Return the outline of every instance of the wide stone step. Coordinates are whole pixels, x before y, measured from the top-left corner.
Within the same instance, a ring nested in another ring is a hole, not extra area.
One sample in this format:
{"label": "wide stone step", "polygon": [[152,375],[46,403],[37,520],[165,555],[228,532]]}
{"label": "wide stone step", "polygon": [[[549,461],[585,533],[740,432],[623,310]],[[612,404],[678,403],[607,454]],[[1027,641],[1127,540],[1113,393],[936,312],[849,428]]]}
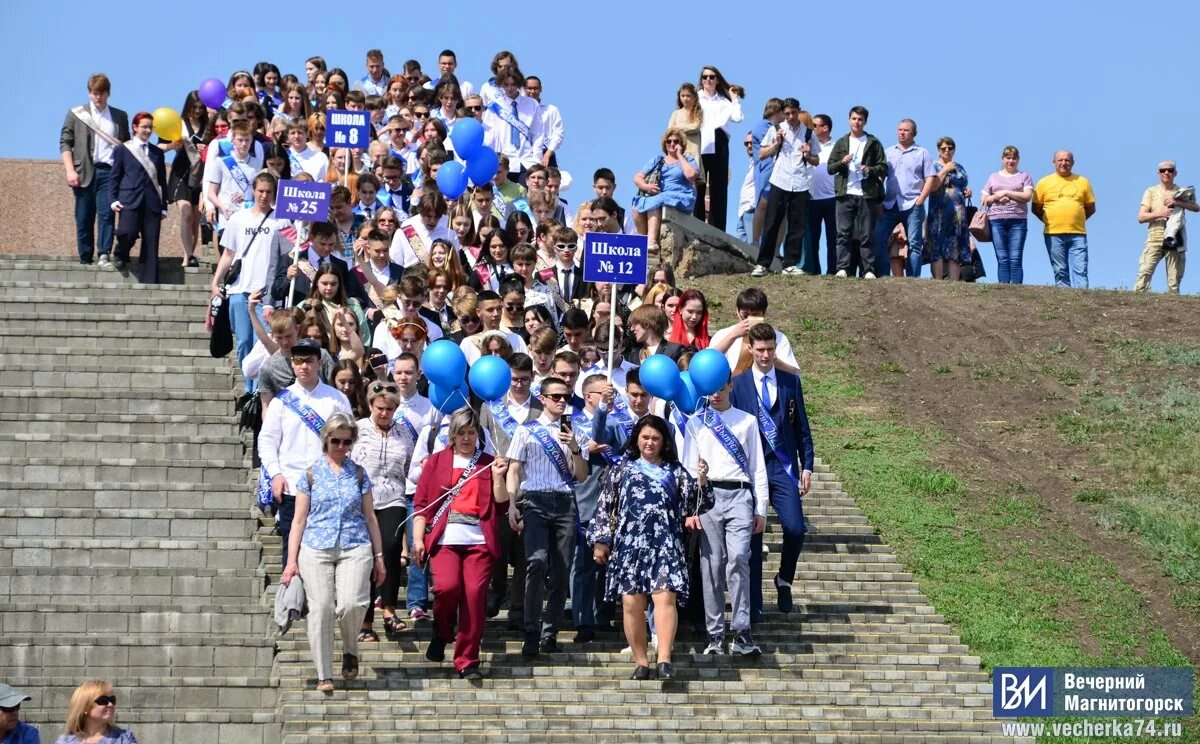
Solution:
{"label": "wide stone step", "polygon": [[34,481],[0,483],[0,503],[13,505],[18,508],[36,508],[51,504],[66,508],[97,509],[126,508],[192,508],[204,510],[243,510],[247,516],[255,499],[247,480],[240,484],[207,484],[180,482],[152,481],[135,482],[114,480],[90,482],[86,484],[55,481]]}
{"label": "wide stone step", "polygon": [[[78,294],[68,291],[55,293],[52,305],[54,311],[85,317],[92,313],[111,314],[128,314],[142,317],[189,318],[204,314],[204,302],[197,303],[197,299],[205,295],[192,292],[173,292],[170,296],[154,297],[147,293],[118,291],[90,294]],[[40,303],[46,302],[45,291],[28,289],[13,289],[7,285],[0,288],[0,315],[11,312],[27,312]],[[42,294],[41,301],[32,298]]]}
{"label": "wide stone step", "polygon": [[145,390],[133,390],[119,386],[113,387],[27,388],[0,389],[0,414],[70,413],[96,415],[147,415],[186,416],[198,413],[207,416],[226,415],[232,417],[235,399],[233,392],[223,394],[207,390],[164,390],[149,396]]}
{"label": "wide stone step", "polygon": [[11,387],[77,388],[84,387],[106,388],[112,386],[119,380],[124,387],[149,391],[152,395],[163,389],[205,390],[224,392],[234,389],[227,365],[152,364],[135,364],[124,361],[132,358],[117,358],[115,362],[111,360],[91,360],[89,365],[80,360],[73,365],[48,368],[46,364],[21,357],[22,361],[11,364],[0,358],[0,384]]}
{"label": "wide stone step", "polygon": [[131,313],[113,314],[91,312],[66,313],[53,311],[12,311],[0,313],[0,318],[36,333],[45,327],[84,334],[99,329],[119,330],[130,337],[148,335],[192,333],[203,334],[205,330],[203,307],[198,307],[188,316],[181,313],[172,317],[141,315]]}
{"label": "wide stone step", "polygon": [[244,484],[247,479],[246,462],[242,460],[195,460],[96,458],[16,458],[0,457],[0,481],[68,481],[75,480],[83,482],[125,479],[203,483]]}
{"label": "wide stone step", "polygon": [[[490,727],[486,730],[471,730],[469,742],[483,744],[574,744],[581,740],[581,730],[595,731],[591,736],[608,739],[673,744],[682,740],[698,744],[726,744],[731,740],[743,744],[773,744],[784,741],[802,744],[896,744],[910,740],[902,734],[917,731],[915,740],[929,744],[1032,744],[1034,739],[975,732],[959,733],[928,730],[918,727],[899,734],[890,732],[862,733],[857,730],[834,733],[823,729],[813,732],[797,732],[793,721],[787,721],[783,731],[767,731],[756,725],[749,731],[736,720],[732,726],[708,727],[697,721],[688,729],[674,721],[655,722],[653,731],[640,719],[613,722],[605,718],[575,728],[562,721],[556,730],[530,730],[520,723]],[[382,742],[394,742],[408,732],[419,731],[420,741],[435,744],[455,744],[467,738],[454,721],[445,723],[443,730],[421,720],[396,722],[394,730],[348,731],[330,731],[335,727],[327,724],[304,734],[289,733],[283,736],[283,744],[350,744]],[[737,733],[724,733],[726,728]]]}
{"label": "wide stone step", "polygon": [[0,418],[0,434],[21,434],[59,436],[76,432],[91,432],[106,437],[241,437],[241,431],[232,415],[224,413],[213,415],[178,415],[132,414],[37,413],[25,415],[19,418]]}
{"label": "wide stone step", "polygon": [[[195,568],[173,569],[143,568],[73,567],[16,567],[0,568],[0,601],[25,602],[34,597],[50,604],[85,596],[98,600],[149,605],[155,603],[173,605],[182,597],[205,603],[242,605],[255,602],[261,593],[265,578],[261,568],[227,569]],[[53,585],[56,591],[50,599],[45,596],[47,585]]]}
{"label": "wide stone step", "polygon": [[82,637],[75,633],[47,633],[32,638],[7,633],[0,641],[0,667],[18,674],[64,675],[83,668],[96,677],[135,674],[169,674],[177,676],[218,676],[234,669],[241,674],[266,675],[270,673],[274,652],[270,639],[224,634],[199,635],[173,634],[112,635],[105,637]]}
{"label": "wide stone step", "polygon": [[254,541],[126,538],[0,538],[0,566],[23,567],[59,567],[82,566],[125,568],[149,567],[160,568],[257,568],[260,562],[260,548]]}
{"label": "wide stone step", "polygon": [[247,510],[214,510],[157,508],[107,509],[98,515],[93,509],[73,508],[6,508],[0,508],[0,537],[126,537],[151,538],[230,539],[249,540],[254,525]]}
{"label": "wide stone step", "polygon": [[[160,674],[147,676],[125,675],[112,679],[115,693],[121,702],[120,724],[128,725],[142,718],[149,721],[188,717],[228,715],[233,720],[253,720],[267,713],[274,714],[277,683],[268,676],[165,676]],[[37,723],[50,723],[61,727],[63,712],[68,709],[71,695],[81,681],[78,673],[63,675],[43,675],[29,676],[9,674],[5,682],[30,694],[35,698],[22,706],[22,718]],[[139,727],[135,732],[140,741],[172,742],[172,739],[148,739]],[[226,740],[210,733],[209,742]],[[43,729],[43,741],[53,741]]]}
{"label": "wide stone step", "polygon": [[179,462],[191,460],[237,462],[245,455],[243,440],[237,436],[163,435],[122,435],[75,432],[62,434],[0,433],[0,458],[18,459],[23,458],[69,458],[73,460],[105,459],[110,460],[162,460]]}
{"label": "wide stone step", "polygon": [[[101,282],[114,285],[124,290],[135,287],[156,285],[141,285],[136,277],[140,263],[136,260],[131,261],[127,272],[119,272],[110,267],[101,267],[97,264],[87,265],[79,264],[77,258],[73,264],[66,260],[44,258],[33,256],[22,256],[0,255],[0,270],[11,276],[20,276],[22,280],[31,282],[56,281]],[[159,260],[159,277],[161,285],[208,287],[211,281],[212,272],[205,268],[187,268],[182,266],[180,259],[164,258]]]}
{"label": "wide stone step", "polygon": [[190,604],[176,603],[172,605],[156,604],[111,603],[100,607],[94,604],[70,604],[67,597],[51,606],[44,602],[0,602],[0,629],[5,637],[13,634],[74,633],[78,635],[117,634],[135,635],[149,633],[224,634],[248,637],[265,637],[276,629],[268,611],[260,603],[222,604],[200,601]]}
{"label": "wide stone step", "polygon": [[38,350],[55,349],[70,349],[73,354],[102,354],[111,346],[124,346],[128,348],[142,350],[159,350],[164,357],[170,357],[173,349],[188,348],[207,349],[209,337],[202,331],[172,331],[148,333],[136,333],[121,327],[93,327],[85,330],[65,329],[55,324],[49,324],[33,329],[12,324],[0,325],[0,346],[11,348],[20,347]]}

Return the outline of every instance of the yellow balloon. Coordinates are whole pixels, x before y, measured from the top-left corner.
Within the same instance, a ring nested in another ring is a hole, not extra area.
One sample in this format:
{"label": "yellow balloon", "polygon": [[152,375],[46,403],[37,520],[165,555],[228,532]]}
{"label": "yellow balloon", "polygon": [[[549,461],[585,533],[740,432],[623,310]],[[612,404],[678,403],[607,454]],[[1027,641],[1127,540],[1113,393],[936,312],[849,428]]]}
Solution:
{"label": "yellow balloon", "polygon": [[182,122],[179,114],[173,109],[166,107],[161,107],[152,112],[154,130],[160,139],[172,141],[179,140],[182,136]]}

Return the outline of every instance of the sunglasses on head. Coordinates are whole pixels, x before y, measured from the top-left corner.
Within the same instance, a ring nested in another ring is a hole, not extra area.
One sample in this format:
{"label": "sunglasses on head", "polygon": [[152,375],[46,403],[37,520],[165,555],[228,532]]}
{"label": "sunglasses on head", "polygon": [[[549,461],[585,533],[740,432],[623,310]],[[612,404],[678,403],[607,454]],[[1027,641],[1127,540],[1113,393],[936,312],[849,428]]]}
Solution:
{"label": "sunglasses on head", "polygon": [[394,383],[390,383],[376,382],[371,386],[370,391],[377,394],[381,392],[398,393],[398,386]]}
{"label": "sunglasses on head", "polygon": [[116,695],[104,695],[97,697],[94,701],[95,705],[101,706],[116,705],[117,701]]}

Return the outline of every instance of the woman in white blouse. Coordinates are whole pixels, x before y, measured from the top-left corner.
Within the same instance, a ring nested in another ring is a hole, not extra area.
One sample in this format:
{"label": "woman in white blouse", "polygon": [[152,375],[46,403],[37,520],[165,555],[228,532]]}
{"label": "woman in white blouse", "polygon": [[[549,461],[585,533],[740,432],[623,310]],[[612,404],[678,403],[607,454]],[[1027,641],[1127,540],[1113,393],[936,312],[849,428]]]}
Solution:
{"label": "woman in white blouse", "polygon": [[703,113],[700,147],[706,188],[698,188],[694,214],[703,220],[705,213],[705,190],[708,197],[708,223],[722,230],[726,229],[727,195],[729,184],[729,122],[741,122],[744,118],[740,101],[744,91],[738,86],[731,86],[715,66],[704,66],[700,74],[698,99]]}

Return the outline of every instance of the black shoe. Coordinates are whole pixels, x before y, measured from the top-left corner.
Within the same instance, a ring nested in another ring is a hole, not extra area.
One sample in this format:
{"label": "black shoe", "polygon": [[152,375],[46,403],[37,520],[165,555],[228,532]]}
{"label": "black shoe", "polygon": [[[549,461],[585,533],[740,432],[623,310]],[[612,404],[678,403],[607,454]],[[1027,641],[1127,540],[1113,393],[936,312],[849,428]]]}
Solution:
{"label": "black shoe", "polygon": [[486,618],[491,619],[497,617],[501,608],[501,602],[499,598],[494,598],[496,599],[489,598],[486,609]]}
{"label": "black shoe", "polygon": [[675,678],[675,674],[673,666],[670,662],[660,662],[657,666],[657,675],[660,680],[670,680]]}
{"label": "black shoe", "polygon": [[781,612],[785,614],[791,613],[794,609],[791,584],[782,583],[777,573],[773,580],[774,585],[778,593],[778,607]]}
{"label": "black shoe", "polygon": [[199,268],[199,262],[194,256],[186,259],[186,267],[191,268]]}
{"label": "black shoe", "polygon": [[588,626],[582,626],[577,631],[574,638],[574,643],[579,644],[585,644],[594,640],[595,634],[592,628]]}
{"label": "black shoe", "polygon": [[114,262],[114,266],[117,271],[122,272],[127,271],[128,267],[128,259],[118,258]]}
{"label": "black shoe", "polygon": [[744,630],[736,633],[735,638],[730,647],[730,653],[745,656],[756,656],[761,655],[761,650],[757,643],[754,642],[749,630]]}
{"label": "black shoe", "polygon": [[522,632],[524,628],[524,621],[522,615],[512,615],[510,610],[510,614],[506,622],[506,630]]}
{"label": "black shoe", "polygon": [[540,653],[538,636],[535,634],[527,634],[521,650],[522,655],[528,658],[532,658],[537,657]]}
{"label": "black shoe", "polygon": [[434,636],[429,642],[425,655],[428,660],[434,662],[442,662],[445,658],[445,651],[446,641]]}
{"label": "black shoe", "polygon": [[542,639],[540,646],[541,653],[562,653],[563,649],[559,646],[555,637],[551,636]]}
{"label": "black shoe", "polygon": [[478,664],[473,664],[459,672],[460,679],[479,680],[483,678],[483,677]]}
{"label": "black shoe", "polygon": [[650,668],[647,666],[637,666],[629,679],[640,681],[646,681],[650,679]]}
{"label": "black shoe", "polygon": [[751,613],[751,624],[757,624],[761,623],[765,621],[765,615],[762,611]]}
{"label": "black shoe", "polygon": [[93,265],[93,260],[89,258],[89,259],[80,258],[78,262],[82,265]]}

